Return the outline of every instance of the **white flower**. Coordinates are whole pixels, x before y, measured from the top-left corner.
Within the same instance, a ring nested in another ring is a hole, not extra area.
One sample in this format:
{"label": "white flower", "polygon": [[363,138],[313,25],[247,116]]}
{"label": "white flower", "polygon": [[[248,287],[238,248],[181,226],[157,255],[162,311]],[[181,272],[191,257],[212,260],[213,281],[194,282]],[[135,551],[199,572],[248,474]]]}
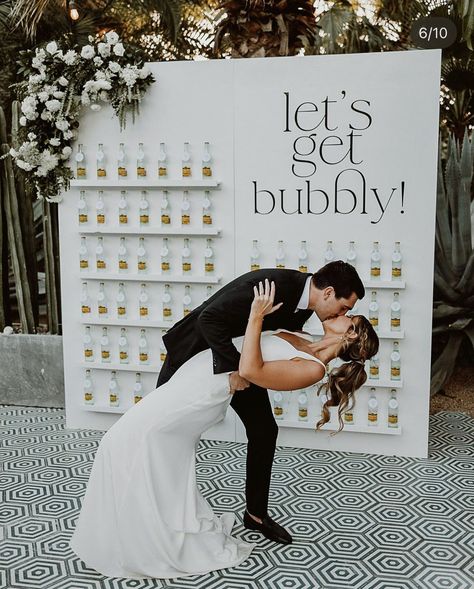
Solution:
{"label": "white flower", "polygon": [[69,128],[69,124],[67,120],[63,118],[59,119],[55,122],[56,129],[57,128],[62,131],[64,131],[68,129]]}
{"label": "white flower", "polygon": [[30,164],[20,159],[18,159],[17,158],[16,163],[18,166],[26,171],[31,171],[33,168],[34,167]]}
{"label": "white flower", "polygon": [[62,76],[58,79],[58,83],[62,86],[68,86],[69,83],[67,79],[63,76]]}
{"label": "white flower", "polygon": [[63,57],[64,62],[69,66],[74,65],[78,58],[77,52],[73,50],[68,50],[64,56]]}
{"label": "white flower", "polygon": [[5,326],[3,333],[7,335],[11,335],[14,331],[12,327],[10,326]]}
{"label": "white flower", "polygon": [[69,130],[67,130],[63,132],[63,136],[65,140],[66,140],[70,139],[74,137],[74,135],[73,131]]}
{"label": "white flower", "polygon": [[99,66],[101,66],[103,63],[103,59],[101,57],[97,56],[93,58],[93,61],[94,65]]}
{"label": "white flower", "polygon": [[106,33],[105,37],[108,44],[112,45],[116,44],[119,40],[119,38],[118,34],[114,31],[109,31],[111,32]]}
{"label": "white flower", "polygon": [[83,91],[81,95],[81,104],[84,105],[89,105],[90,103],[90,99],[86,91]]}
{"label": "white flower", "polygon": [[90,109],[91,107],[91,110],[95,111],[99,111],[101,109],[101,105],[94,103],[95,104],[91,104]]}
{"label": "white flower", "polygon": [[54,41],[52,41],[46,45],[46,51],[52,55],[53,55],[58,52],[58,46],[56,42]]}
{"label": "white flower", "polygon": [[102,42],[98,43],[97,47],[99,54],[103,57],[109,57],[110,55],[111,50],[110,45],[109,45],[105,43]]}
{"label": "white flower", "polygon": [[121,65],[116,62],[112,61],[108,63],[108,68],[111,72],[116,73],[120,71],[121,69]]}
{"label": "white flower", "polygon": [[51,112],[56,112],[60,110],[61,106],[61,102],[59,100],[53,99],[55,100],[48,100],[45,104],[47,109]]}
{"label": "white flower", "polygon": [[51,153],[48,149],[39,154],[39,166],[35,173],[38,176],[47,176],[48,172],[55,168],[58,164],[59,160],[57,155]]}
{"label": "white flower", "polygon": [[72,151],[71,147],[70,146],[66,146],[62,149],[62,153],[65,158],[67,158],[71,155]]}
{"label": "white flower", "polygon": [[53,138],[49,140],[49,142],[52,146],[57,147],[60,145],[60,142],[59,138]]}
{"label": "white flower", "polygon": [[88,38],[89,42],[93,43],[92,42],[94,41],[94,37],[91,35],[89,35]]}
{"label": "white flower", "polygon": [[100,100],[104,101],[104,102],[109,100],[109,96],[108,93],[104,90],[102,90],[98,95]]}
{"label": "white flower", "polygon": [[52,120],[53,116],[52,113],[46,110],[44,110],[41,114],[40,116],[42,120],[48,121]]}
{"label": "white flower", "polygon": [[150,75],[151,75],[151,70],[145,65],[144,67],[139,70],[139,77],[140,79],[144,79]]}
{"label": "white flower", "polygon": [[94,49],[91,45],[87,45],[82,48],[81,52],[81,56],[85,59],[91,59],[94,57],[95,53]]}
{"label": "white flower", "polygon": [[65,93],[62,91],[55,91],[54,93],[53,91],[53,96],[58,99],[60,99],[64,97]]}
{"label": "white flower", "polygon": [[35,111],[37,106],[37,101],[35,97],[30,95],[31,96],[26,96],[22,102],[21,107],[22,112],[26,115],[30,113]]}
{"label": "white flower", "polygon": [[36,139],[36,134],[32,132],[29,132],[27,136],[30,141],[34,141],[32,140]]}
{"label": "white flower", "polygon": [[37,119],[39,115],[38,112],[34,111],[30,111],[30,112],[25,113],[26,118],[29,120],[33,120]]}
{"label": "white flower", "polygon": [[35,69],[40,69],[44,67],[43,61],[38,57],[34,57],[32,60],[32,67],[37,68]]}
{"label": "white flower", "polygon": [[15,158],[19,155],[19,151],[18,153],[14,148],[10,148],[9,154],[13,157]]}
{"label": "white flower", "polygon": [[125,81],[126,85],[130,87],[134,85],[138,77],[138,71],[136,67],[137,66],[128,66],[124,68],[123,67],[122,73],[121,71],[120,77]]}
{"label": "white flower", "polygon": [[45,102],[49,99],[49,93],[43,90],[44,91],[39,92],[38,95],[38,99],[39,101],[44,103]]}
{"label": "white flower", "polygon": [[118,44],[114,45],[113,50],[114,54],[118,56],[123,56],[125,52],[124,48],[122,43],[116,43]]}
{"label": "white flower", "polygon": [[44,77],[44,75],[40,74],[30,75],[28,82],[29,85],[35,85],[39,84],[43,81]]}
{"label": "white flower", "polygon": [[27,122],[27,120],[25,116],[21,116],[19,120],[20,125],[22,126],[26,126]]}
{"label": "white flower", "polygon": [[41,60],[44,60],[45,56],[46,58],[46,53],[44,49],[42,48],[40,49],[36,48],[35,53],[36,57]]}

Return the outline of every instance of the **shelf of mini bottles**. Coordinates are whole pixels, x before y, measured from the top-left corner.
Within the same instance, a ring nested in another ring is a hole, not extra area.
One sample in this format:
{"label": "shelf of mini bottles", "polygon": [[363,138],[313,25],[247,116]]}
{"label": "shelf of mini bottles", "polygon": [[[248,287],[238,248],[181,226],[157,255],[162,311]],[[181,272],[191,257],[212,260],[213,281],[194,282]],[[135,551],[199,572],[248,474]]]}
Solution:
{"label": "shelf of mini bottles", "polygon": [[81,273],[80,276],[81,280],[120,281],[147,282],[170,283],[185,283],[208,284],[220,284],[222,277],[218,276],[181,276],[177,275],[173,276],[169,276],[160,274],[147,274],[146,276],[140,275],[130,275],[115,273],[100,274],[100,272],[94,273]]}
{"label": "shelf of mini bottles", "polygon": [[112,228],[92,228],[80,227],[79,234],[100,235],[141,235],[168,236],[199,237],[199,236],[208,237],[213,237],[221,235],[221,229],[201,229],[163,228],[164,227],[150,228],[133,227],[127,228],[114,227]]}
{"label": "shelf of mini bottles", "polygon": [[78,364],[82,367],[86,369],[111,370],[129,372],[138,372],[151,373],[158,374],[159,368],[155,365],[129,364],[114,363],[89,362],[83,361]]}
{"label": "shelf of mini bottles", "polygon": [[375,290],[380,289],[384,289],[401,290],[406,288],[405,281],[403,280],[371,280],[367,281],[363,281],[364,286],[368,289],[371,289]]}
{"label": "shelf of mini bottles", "polygon": [[71,180],[70,184],[71,188],[90,189],[88,190],[101,189],[114,189],[118,188],[125,189],[154,189],[159,190],[168,189],[170,190],[177,189],[215,190],[220,188],[221,181],[209,180],[189,180],[185,179],[165,180],[153,179],[155,180],[112,180],[105,178],[103,180],[99,179],[83,180]]}
{"label": "shelf of mini bottles", "polygon": [[115,318],[116,319],[100,318],[82,318],[81,323],[89,325],[114,326],[129,327],[154,328],[168,329],[173,325],[173,321],[169,321],[159,320],[159,321],[144,319],[136,319],[138,320]]}

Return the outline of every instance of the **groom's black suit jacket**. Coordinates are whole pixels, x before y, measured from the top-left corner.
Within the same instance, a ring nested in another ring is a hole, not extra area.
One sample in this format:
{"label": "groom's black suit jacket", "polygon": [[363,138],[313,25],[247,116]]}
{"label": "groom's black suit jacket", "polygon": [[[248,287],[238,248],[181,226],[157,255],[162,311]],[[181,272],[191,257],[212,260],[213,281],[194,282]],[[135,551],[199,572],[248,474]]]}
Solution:
{"label": "groom's black suit jacket", "polygon": [[177,323],[162,337],[167,349],[170,367],[176,370],[186,361],[204,349],[211,348],[213,355],[213,370],[215,374],[238,370],[240,354],[232,343],[232,338],[244,335],[252,302],[254,297],[253,287],[266,278],[275,282],[275,305],[283,300],[283,304],[278,310],[264,318],[262,330],[274,330],[280,328],[291,330],[301,330],[304,324],[312,314],[312,310],[295,310],[303,291],[307,278],[312,274],[302,273],[296,270],[272,268],[249,272],[235,279],[223,287],[184,318]]}

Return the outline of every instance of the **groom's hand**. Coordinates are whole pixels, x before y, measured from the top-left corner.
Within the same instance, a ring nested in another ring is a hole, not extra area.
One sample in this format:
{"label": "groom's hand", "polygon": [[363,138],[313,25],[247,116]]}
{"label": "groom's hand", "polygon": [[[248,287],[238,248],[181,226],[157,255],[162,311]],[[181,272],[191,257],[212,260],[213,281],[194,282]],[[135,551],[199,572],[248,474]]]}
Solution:
{"label": "groom's hand", "polygon": [[250,386],[250,382],[243,378],[239,374],[237,370],[229,374],[229,393],[233,395],[235,391],[243,390]]}

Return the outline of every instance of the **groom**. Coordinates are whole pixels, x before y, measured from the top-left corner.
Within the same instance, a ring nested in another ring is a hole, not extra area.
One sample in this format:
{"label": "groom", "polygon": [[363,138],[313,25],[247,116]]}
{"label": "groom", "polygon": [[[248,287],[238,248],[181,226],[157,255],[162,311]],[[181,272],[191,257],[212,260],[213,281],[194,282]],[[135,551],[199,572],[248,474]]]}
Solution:
{"label": "groom", "polygon": [[267,515],[271,472],[278,430],[268,396],[267,390],[250,383],[238,374],[240,354],[232,343],[232,338],[244,335],[251,306],[254,296],[253,286],[267,278],[275,283],[275,305],[283,301],[283,306],[273,313],[265,316],[262,331],[282,328],[298,332],[314,311],[321,321],[341,315],[352,309],[358,298],[363,298],[365,289],[354,267],[342,261],[336,261],[327,264],[313,275],[289,269],[264,269],[247,273],[231,281],[172,327],[162,338],[168,353],[159,375],[157,386],[164,384],[183,363],[204,349],[211,348],[213,357],[213,370],[215,374],[229,372],[229,390],[234,393],[230,404],[237,413],[245,426],[248,440],[246,472],[246,511],[244,515],[244,526],[249,529],[261,531],[267,538],[284,544],[293,542],[290,534]]}

